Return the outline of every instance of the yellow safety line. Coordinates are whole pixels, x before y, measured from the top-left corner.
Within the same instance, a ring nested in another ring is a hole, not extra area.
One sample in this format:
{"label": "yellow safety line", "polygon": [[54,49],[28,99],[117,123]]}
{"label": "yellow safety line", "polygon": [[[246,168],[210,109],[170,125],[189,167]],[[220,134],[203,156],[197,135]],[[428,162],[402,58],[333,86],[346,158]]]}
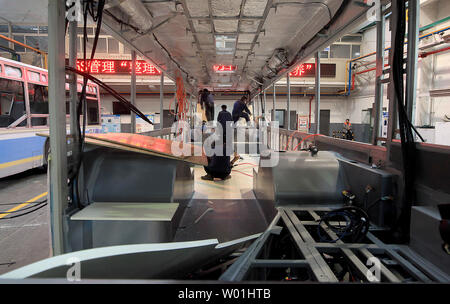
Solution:
{"label": "yellow safety line", "polygon": [[43,197],[47,195],[48,193],[49,192],[45,192],[37,196],[32,198],[24,203],[21,204],[16,206],[16,207],[11,208],[10,210],[6,211],[7,213],[1,213],[0,211],[0,219],[10,214],[9,212],[13,212],[18,210]]}
{"label": "yellow safety line", "polygon": [[4,163],[0,164],[0,169],[1,169],[13,166],[18,165],[29,162],[41,159],[43,158],[43,155],[37,155],[39,156],[35,156],[27,158],[14,161]]}

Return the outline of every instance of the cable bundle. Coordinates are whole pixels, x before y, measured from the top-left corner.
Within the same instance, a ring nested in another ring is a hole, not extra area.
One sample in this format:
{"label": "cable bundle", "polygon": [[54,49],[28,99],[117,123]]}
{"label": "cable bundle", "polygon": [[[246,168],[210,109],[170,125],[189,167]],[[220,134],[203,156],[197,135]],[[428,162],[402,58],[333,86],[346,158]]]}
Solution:
{"label": "cable bundle", "polygon": [[174,112],[171,108],[173,100],[171,102],[169,106],[169,110],[172,115],[176,116],[176,121],[185,121],[190,108],[190,105],[188,99],[187,101],[186,93],[182,76],[181,76],[180,72],[177,72],[176,79],[176,92],[174,100],[176,101],[175,110]]}
{"label": "cable bundle", "polygon": [[[334,210],[333,210],[323,215],[320,220],[317,229],[319,237],[321,242],[329,242],[334,243],[346,237],[350,242],[355,243],[361,242],[364,238],[369,230],[370,220],[369,222],[369,217],[363,209],[353,206],[349,206]],[[320,229],[322,222],[338,236],[338,238],[330,241],[322,235]],[[331,222],[338,222],[338,225],[331,224]],[[345,225],[341,225],[340,222],[345,222]]]}
{"label": "cable bundle", "polygon": [[[30,203],[32,202],[11,203],[6,203],[0,204],[1,205],[17,205],[28,204],[32,205],[25,208],[22,208],[18,210],[12,211],[0,211],[0,215],[5,214],[9,214],[7,215],[9,216],[0,218],[0,220],[4,220],[11,219],[23,216],[34,212],[44,207],[48,204],[46,199],[40,202],[36,202]],[[10,215],[13,214],[15,215]]]}

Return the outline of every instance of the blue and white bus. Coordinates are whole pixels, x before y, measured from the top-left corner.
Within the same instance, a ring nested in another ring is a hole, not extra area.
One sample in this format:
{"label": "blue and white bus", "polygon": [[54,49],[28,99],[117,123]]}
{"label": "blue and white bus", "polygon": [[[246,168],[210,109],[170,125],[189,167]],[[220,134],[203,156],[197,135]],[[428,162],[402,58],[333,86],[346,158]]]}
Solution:
{"label": "blue and white bus", "polygon": [[[0,178],[19,173],[26,170],[46,165],[49,146],[47,139],[36,135],[36,133],[48,132],[48,74],[47,70],[0,57]],[[93,83],[88,83],[87,90],[87,132],[92,133],[101,132],[100,94],[98,86]],[[68,84],[66,84],[66,114],[69,119],[69,101]],[[78,92],[81,92],[82,81],[78,80]]]}

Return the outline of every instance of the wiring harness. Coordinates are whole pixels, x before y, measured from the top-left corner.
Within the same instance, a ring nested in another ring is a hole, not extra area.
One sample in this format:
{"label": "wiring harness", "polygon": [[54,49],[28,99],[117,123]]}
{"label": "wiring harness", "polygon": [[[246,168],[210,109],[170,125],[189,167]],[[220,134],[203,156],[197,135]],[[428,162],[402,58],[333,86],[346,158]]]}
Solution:
{"label": "wiring harness", "polygon": [[[369,230],[370,222],[369,217],[363,209],[353,206],[345,207],[330,211],[321,216],[321,218],[317,227],[317,232],[321,242],[327,242],[334,243],[345,238],[348,241],[355,243],[361,242],[365,237]],[[324,236],[323,236],[320,228],[322,223],[323,223],[332,231],[337,235],[337,239],[330,240]],[[341,225],[341,223],[345,223],[345,225]]]}

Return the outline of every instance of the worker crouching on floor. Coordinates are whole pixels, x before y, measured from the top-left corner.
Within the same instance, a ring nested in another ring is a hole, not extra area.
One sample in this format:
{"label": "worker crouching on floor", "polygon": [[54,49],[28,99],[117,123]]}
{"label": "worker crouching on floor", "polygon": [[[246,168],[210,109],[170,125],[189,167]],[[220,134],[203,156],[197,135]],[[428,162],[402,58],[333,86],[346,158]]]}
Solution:
{"label": "worker crouching on floor", "polygon": [[[222,111],[218,115],[217,121],[220,125],[222,130],[219,134],[219,142],[223,142],[223,153],[221,156],[215,154],[208,158],[208,166],[205,166],[204,168],[207,175],[200,177],[204,180],[214,180],[214,178],[218,178],[224,180],[231,178],[230,174],[231,172],[232,165],[230,161],[230,157],[227,153],[226,144],[226,132],[228,125],[232,123],[232,117],[230,113],[226,110],[227,106],[222,104]],[[214,149],[214,142],[212,147]]]}

